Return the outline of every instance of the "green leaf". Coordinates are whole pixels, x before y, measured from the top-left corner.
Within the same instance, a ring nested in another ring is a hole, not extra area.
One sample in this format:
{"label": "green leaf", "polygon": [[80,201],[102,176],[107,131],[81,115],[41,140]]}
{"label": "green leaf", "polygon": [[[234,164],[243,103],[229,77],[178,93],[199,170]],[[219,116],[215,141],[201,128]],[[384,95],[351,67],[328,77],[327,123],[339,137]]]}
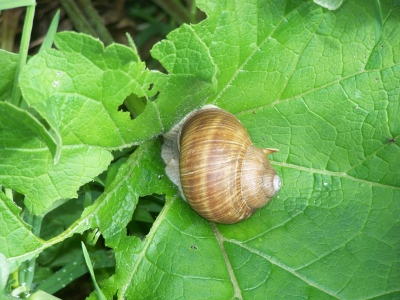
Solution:
{"label": "green leaf", "polygon": [[[14,148],[4,149],[1,159],[2,166],[0,179],[3,186],[9,187],[26,195],[25,202],[26,207],[34,214],[41,214],[47,211],[61,199],[65,199],[77,197],[76,191],[81,185],[90,181],[96,176],[104,170],[111,160],[112,156],[109,152],[97,147],[79,146],[73,147],[63,146],[62,154],[58,164],[54,164],[52,156],[46,147],[41,146],[34,140],[29,140],[32,148],[28,148],[26,143],[20,149]],[[24,174],[23,181],[20,174]]]}
{"label": "green leaf", "polygon": [[54,16],[51,23],[49,28],[47,32],[44,40],[40,48],[40,51],[44,51],[45,49],[49,49],[52,47],[54,39],[55,34],[56,34],[59,22],[60,14],[60,10],[58,10]]}
{"label": "green leaf", "polygon": [[[37,256],[30,251],[38,249],[44,245],[44,241],[38,238],[33,234],[28,226],[19,216],[21,209],[17,206],[7,197],[0,190],[0,229],[0,242],[2,246],[0,250],[7,258],[10,273],[15,271],[19,264],[26,260]],[[13,257],[12,261],[9,257]]]}
{"label": "green leaf", "polygon": [[185,25],[169,34],[165,40],[155,45],[151,52],[154,57],[160,60],[167,71],[170,72],[167,82],[153,107],[149,107],[137,120],[148,120],[149,115],[157,116],[160,118],[164,132],[168,131],[174,125],[192,110],[201,106],[206,102],[207,98],[215,92],[217,69],[213,62],[208,49],[204,43],[199,38],[190,26]]}
{"label": "green leaf", "polygon": [[0,251],[0,296],[1,296],[7,283],[8,278],[9,274],[9,268],[7,263],[6,256],[2,253]]}
{"label": "green leaf", "polygon": [[[2,159],[9,156],[7,153],[17,151],[18,148],[23,148],[20,150],[29,152],[33,149],[43,147],[43,143],[47,146],[54,159],[54,163],[56,164],[60,158],[61,146],[61,141],[59,136],[52,136],[41,123],[26,111],[20,109],[7,102],[0,102],[0,115],[3,115],[4,122],[0,121],[0,139],[3,140],[3,144],[0,148],[0,161],[4,166],[8,162]],[[5,167],[1,173],[8,174],[7,167]]]}
{"label": "green leaf", "polygon": [[[310,1],[225,1],[203,0],[196,3],[209,17],[197,25],[184,25],[154,47],[151,54],[161,61],[167,70],[167,75],[146,70],[134,50],[120,45],[112,45],[104,49],[100,42],[83,35],[60,32],[55,40],[58,50],[48,50],[32,58],[22,74],[21,85],[25,99],[61,137],[63,146],[58,169],[49,178],[57,178],[56,193],[73,185],[62,176],[66,165],[85,166],[80,169],[67,169],[72,177],[93,165],[85,163],[105,155],[96,171],[84,180],[74,180],[74,190],[110,163],[109,150],[142,143],[107,184],[105,191],[66,231],[48,241],[34,238],[28,249],[20,249],[24,236],[18,236],[12,241],[5,240],[9,251],[6,256],[12,271],[21,261],[36,256],[44,249],[91,228],[98,228],[116,256],[116,274],[99,285],[108,298],[117,298],[263,299],[268,298],[360,299],[400,297],[400,131],[400,66],[400,19],[398,2],[381,1],[383,25],[378,44],[375,39],[374,3],[360,0],[346,1],[337,11],[329,11]],[[262,147],[272,147],[281,150],[271,156],[271,163],[282,178],[283,186],[277,197],[248,220],[234,225],[214,225],[202,219],[179,197],[172,196],[178,191],[165,176],[161,159],[159,140],[144,142],[169,129],[189,111],[207,102],[214,104],[235,114],[247,128],[255,145]],[[167,202],[145,239],[126,235],[126,228],[140,196],[154,194],[167,194]],[[117,108],[131,94],[148,99],[145,111],[134,120]],[[43,189],[49,182],[30,184],[35,175],[23,179],[12,172],[7,184],[40,188],[35,196],[56,199]],[[17,152],[7,161],[24,175],[49,164],[50,154],[46,149],[46,159],[24,169]],[[13,225],[29,236],[26,226],[18,220],[15,206],[7,205],[3,212],[4,227]],[[103,150],[89,154],[80,161],[75,159],[77,149]],[[40,211],[40,201],[28,207]],[[27,162],[36,160],[38,156],[28,156]],[[150,101],[158,93],[157,100]]]}
{"label": "green leaf", "polygon": [[[167,178],[164,171],[162,161],[160,156],[161,144],[159,140],[147,142],[140,146],[131,156],[125,164],[120,167],[118,174],[102,195],[90,206],[85,209],[81,217],[75,222],[65,231],[57,236],[47,241],[43,241],[43,245],[38,245],[32,244],[29,250],[23,251],[24,257],[15,256],[15,247],[25,241],[21,240],[10,243],[10,251],[6,253],[9,265],[15,267],[26,259],[37,255],[42,251],[47,248],[62,241],[76,233],[80,233],[91,228],[99,228],[104,237],[108,238],[125,231],[125,228],[131,218],[139,197],[149,195],[153,193],[173,195],[176,191],[173,185]],[[6,219],[6,223],[4,226],[13,220]]]}
{"label": "green leaf", "polygon": [[18,55],[0,49],[0,67],[2,71],[0,74],[0,101],[4,101],[11,98],[16,70],[18,58]]}
{"label": "green leaf", "polygon": [[95,278],[93,267],[91,262],[89,254],[83,242],[82,243],[82,249],[86,264],[89,270],[89,272],[90,274],[97,293],[97,295],[100,300],[104,300],[106,299],[104,295],[99,287]]}
{"label": "green leaf", "polygon": [[32,6],[36,5],[36,1],[34,0],[1,0],[0,3],[0,10],[4,10],[18,7],[27,6]]}
{"label": "green leaf", "polygon": [[[217,91],[207,101],[235,113],[246,127],[256,146],[280,148],[272,157],[272,164],[284,181],[282,189],[272,202],[246,221],[233,225],[214,225],[203,220],[180,198],[170,198],[144,241],[120,233],[105,240],[116,251],[116,275],[101,284],[106,297],[131,298],[250,299],[281,298],[348,299],[395,298],[400,296],[400,150],[399,146],[400,80],[400,18],[397,9],[387,8],[380,41],[376,46],[373,4],[362,1],[348,1],[337,11],[328,11],[310,2],[276,1],[261,5],[258,1],[236,2],[198,1],[200,8],[208,14],[208,19],[191,28],[195,39],[202,41],[219,70]],[[185,71],[190,78],[190,68],[172,68],[168,59],[174,56],[174,49],[166,41],[163,47],[158,45],[153,52],[171,73]],[[181,107],[181,101],[169,97],[170,107]]]}
{"label": "green leaf", "polygon": [[[126,97],[133,93],[146,98],[154,96],[163,80],[162,74],[145,70],[144,63],[140,62],[136,53],[130,48],[116,44],[111,45],[105,49],[100,41],[82,34],[64,32],[56,34],[54,43],[59,50],[50,49],[43,52],[31,59],[21,75],[21,84],[23,95],[30,106],[36,109],[47,122],[62,136],[64,145],[82,144],[102,147],[108,149],[116,149],[137,143],[135,136],[141,133],[134,129],[129,113],[118,111],[118,108]],[[153,88],[149,90],[150,84],[154,84]],[[155,131],[159,130],[158,126]]]}
{"label": "green leaf", "polygon": [[88,220],[93,228],[98,227],[105,238],[111,237],[124,230],[130,220],[137,203],[139,196],[145,196],[153,193],[162,194],[174,194],[176,190],[166,177],[163,168],[163,164],[160,155],[160,141],[150,141],[142,144],[131,156],[125,164],[120,167],[117,175],[110,185],[108,185],[104,193],[98,198],[94,204],[86,209],[82,215],[81,220]]}
{"label": "green leaf", "polygon": [[[172,41],[161,43],[158,47],[165,45],[169,49],[177,49],[177,53],[170,57],[167,68],[175,68],[175,74],[165,83],[167,78],[160,73],[146,70],[133,49],[115,43],[105,49],[99,41],[85,35],[73,33],[58,33],[55,38],[55,44],[59,50],[49,49],[32,58],[22,72],[20,81],[23,95],[27,103],[45,119],[55,133],[61,136],[63,146],[62,155],[58,165],[49,167],[47,154],[43,152],[23,156],[7,157],[11,170],[2,183],[27,195],[26,204],[33,213],[40,214],[51,208],[58,199],[76,197],[75,191],[82,185],[104,170],[111,158],[110,154],[102,149],[119,149],[151,138],[159,134],[165,128],[169,128],[189,111],[203,103],[215,88],[216,69],[211,62],[206,48],[198,39],[190,37],[194,34],[189,27],[184,27],[170,37]],[[134,120],[130,119],[129,113],[117,110],[126,97],[133,93],[140,97],[153,97],[164,84],[166,91],[157,102],[149,102],[144,113]],[[14,179],[20,174],[24,174],[33,166],[26,163],[28,156],[37,171],[21,183]],[[182,55],[193,56],[193,61],[201,59],[193,66],[180,63]],[[171,96],[181,103],[177,108],[169,106]],[[197,76],[183,75],[187,70]],[[81,178],[73,175],[87,172]],[[88,169],[89,163],[93,166],[93,170]],[[182,93],[182,87],[186,89],[187,93]],[[191,105],[184,104],[191,99]],[[46,197],[40,196],[43,190]],[[37,191],[30,187],[36,186]]]}

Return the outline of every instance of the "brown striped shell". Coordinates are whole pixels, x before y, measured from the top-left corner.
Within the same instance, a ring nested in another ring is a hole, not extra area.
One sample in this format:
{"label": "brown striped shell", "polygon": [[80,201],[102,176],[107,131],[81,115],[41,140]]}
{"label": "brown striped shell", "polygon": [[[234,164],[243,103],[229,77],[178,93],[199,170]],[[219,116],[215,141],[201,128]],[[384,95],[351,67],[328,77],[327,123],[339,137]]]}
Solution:
{"label": "brown striped shell", "polygon": [[[167,165],[166,171],[169,176],[178,186],[184,197],[194,210],[207,220],[219,223],[232,224],[248,218],[259,208],[265,205],[276,193],[280,187],[280,178],[271,166],[265,153],[270,153],[274,151],[259,149],[253,145],[246,130],[236,117],[227,112],[215,107],[200,109],[188,116],[173,134],[164,136],[163,157]],[[178,149],[179,157],[171,159],[167,154],[172,143]],[[175,168],[179,168],[178,174],[171,174],[171,164]],[[177,138],[176,143],[172,140]]]}

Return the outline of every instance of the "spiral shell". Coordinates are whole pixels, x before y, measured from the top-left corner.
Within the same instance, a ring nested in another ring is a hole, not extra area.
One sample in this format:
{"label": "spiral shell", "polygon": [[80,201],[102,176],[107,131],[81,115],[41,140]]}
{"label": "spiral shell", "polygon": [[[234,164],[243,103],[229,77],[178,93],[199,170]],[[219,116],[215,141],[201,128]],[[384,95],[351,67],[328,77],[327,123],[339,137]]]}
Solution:
{"label": "spiral shell", "polygon": [[[167,164],[166,172],[169,176],[178,186],[183,196],[196,212],[209,221],[227,224],[235,223],[248,218],[259,208],[265,205],[276,193],[280,188],[280,179],[270,164],[265,152],[273,152],[269,150],[262,150],[254,146],[246,130],[236,117],[227,112],[215,107],[207,107],[190,114],[178,127],[172,130],[170,134],[165,136],[162,154]],[[172,152],[171,147],[176,151],[172,160],[170,155],[165,155]]]}

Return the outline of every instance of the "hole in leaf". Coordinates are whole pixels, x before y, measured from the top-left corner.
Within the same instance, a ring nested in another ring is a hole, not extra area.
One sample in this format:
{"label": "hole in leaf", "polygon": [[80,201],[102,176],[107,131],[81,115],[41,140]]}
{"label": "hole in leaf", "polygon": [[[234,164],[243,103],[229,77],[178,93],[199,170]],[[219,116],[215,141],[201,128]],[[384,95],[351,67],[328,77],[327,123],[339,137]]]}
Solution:
{"label": "hole in leaf", "polygon": [[139,97],[135,94],[131,94],[126,98],[124,102],[117,110],[129,112],[132,119],[134,119],[137,117],[145,110],[146,106],[146,98],[144,97]]}

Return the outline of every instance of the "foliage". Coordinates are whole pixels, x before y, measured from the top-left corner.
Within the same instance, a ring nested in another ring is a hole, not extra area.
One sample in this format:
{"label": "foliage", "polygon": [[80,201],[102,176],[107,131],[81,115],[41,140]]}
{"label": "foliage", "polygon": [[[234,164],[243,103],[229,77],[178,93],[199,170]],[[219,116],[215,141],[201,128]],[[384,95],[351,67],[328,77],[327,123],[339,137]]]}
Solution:
{"label": "foliage", "polygon": [[[116,294],[118,299],[177,298],[251,299],[280,298],[349,299],[400,298],[400,114],[400,40],[399,3],[390,1],[380,1],[382,26],[377,29],[374,17],[375,2],[346,1],[336,10],[328,10],[310,1],[225,1],[204,0],[195,2],[208,18],[197,25],[182,25],[153,47],[151,54],[163,64],[167,74],[147,69],[134,48],[113,44],[105,48],[100,41],[86,35],[70,32],[57,33],[54,40],[55,49],[47,49],[30,59],[18,79],[28,110],[10,104],[17,65],[16,55],[0,51],[1,74],[0,131],[0,206],[0,242],[10,273],[23,269],[23,261],[46,260],[55,262],[62,257],[51,253],[75,238],[68,238],[91,229],[99,230],[105,243],[115,254],[115,274],[103,281],[96,277],[102,291],[109,300]],[[177,190],[164,174],[164,164],[160,158],[161,136],[190,111],[206,103],[212,103],[235,114],[245,126],[256,146],[280,148],[272,157],[272,163],[283,180],[283,186],[278,196],[248,220],[234,225],[211,224],[200,217],[177,195]],[[140,197],[165,194],[166,202],[145,238],[126,234]],[[134,119],[119,107],[133,94],[146,102],[145,111]],[[41,236],[35,235],[21,217],[21,210],[15,202],[24,208],[24,214],[44,217]],[[53,222],[62,225],[46,235]],[[89,299],[97,298],[94,291]]]}

